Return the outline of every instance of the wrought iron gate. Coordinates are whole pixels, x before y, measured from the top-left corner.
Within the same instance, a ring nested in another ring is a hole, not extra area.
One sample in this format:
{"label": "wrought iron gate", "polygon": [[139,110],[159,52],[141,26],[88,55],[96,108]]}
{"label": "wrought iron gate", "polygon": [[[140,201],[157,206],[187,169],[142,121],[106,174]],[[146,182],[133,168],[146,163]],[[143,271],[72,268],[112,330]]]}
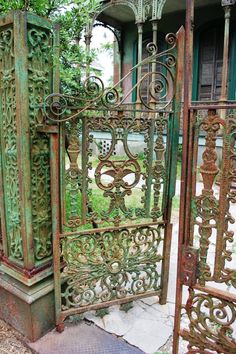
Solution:
{"label": "wrought iron gate", "polygon": [[[192,46],[194,1],[187,0],[186,31],[186,56],[184,119],[184,133],[182,180],[179,240],[176,307],[173,353],[179,353],[179,336],[187,343],[186,353],[236,353],[236,279],[235,238],[236,226],[235,222],[236,210],[236,192],[235,188],[236,176],[236,121],[235,114],[236,102],[226,100],[226,94],[228,58],[229,14],[230,9],[226,7],[224,62],[222,80],[222,102],[189,102],[192,62]],[[200,139],[204,140],[202,151],[200,153]],[[227,4],[232,5],[233,1]]]}
{"label": "wrought iron gate", "polygon": [[[180,245],[181,274],[179,274],[179,282],[188,287],[189,294],[178,291],[177,312],[176,322],[180,320],[181,292],[184,299],[182,314],[181,327],[178,332],[189,344],[187,353],[236,353],[236,347],[235,334],[236,326],[235,265],[234,234],[236,230],[235,220],[236,210],[235,206],[236,200],[236,192],[232,186],[236,179],[235,169],[236,153],[236,123],[235,114],[231,111],[236,105],[224,105],[216,104],[200,105],[190,107],[190,119],[189,134],[191,141],[188,151],[189,164],[188,173],[188,205],[190,212],[185,226],[187,231],[185,240]],[[205,146],[202,155],[202,162],[198,170],[197,157],[199,134],[201,130],[205,133]],[[216,141],[219,136],[223,139],[222,162],[220,168],[216,147]],[[219,117],[227,112],[225,119]],[[215,113],[220,108],[220,114]],[[200,178],[201,182],[197,182]]]}
{"label": "wrought iron gate", "polygon": [[[56,93],[48,96],[45,101],[44,108],[49,125],[44,128],[51,133],[51,169],[53,220],[55,294],[56,308],[56,321],[58,330],[63,330],[63,320],[69,315],[128,302],[141,297],[159,295],[160,303],[166,303],[172,225],[170,221],[171,203],[174,196],[179,124],[181,105],[183,63],[184,31],[182,27],[177,34],[166,35],[167,49],[160,53],[153,42],[146,47],[150,55],[136,66],[113,88],[106,89],[100,78],[92,76],[87,78],[79,95],[74,97]],[[120,92],[120,84],[143,66],[148,64],[149,69],[124,98]],[[137,90],[137,99],[135,103],[125,103],[133,90]],[[143,148],[137,153],[131,143],[132,138]],[[144,85],[148,90],[148,99],[141,97]],[[50,126],[51,121],[58,123]]]}

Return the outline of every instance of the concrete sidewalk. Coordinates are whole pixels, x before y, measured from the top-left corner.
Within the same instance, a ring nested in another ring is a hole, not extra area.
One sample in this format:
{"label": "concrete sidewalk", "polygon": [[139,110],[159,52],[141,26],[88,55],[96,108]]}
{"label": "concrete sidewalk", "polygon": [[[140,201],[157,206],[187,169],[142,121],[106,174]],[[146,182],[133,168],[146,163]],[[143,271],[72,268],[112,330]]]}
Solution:
{"label": "concrete sidewalk", "polygon": [[141,350],[130,345],[123,340],[100,329],[93,324],[83,321],[76,325],[66,324],[64,332],[60,334],[54,330],[36,342],[29,345],[32,350],[39,354],[144,354]]}

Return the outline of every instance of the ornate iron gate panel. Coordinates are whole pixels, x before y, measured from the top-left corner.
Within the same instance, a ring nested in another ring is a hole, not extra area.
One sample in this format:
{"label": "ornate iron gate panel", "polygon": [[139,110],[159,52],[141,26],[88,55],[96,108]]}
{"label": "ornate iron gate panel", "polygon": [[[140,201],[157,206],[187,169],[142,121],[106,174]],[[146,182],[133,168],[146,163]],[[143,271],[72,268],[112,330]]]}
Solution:
{"label": "ornate iron gate panel", "polygon": [[[235,220],[236,212],[236,192],[235,188],[236,176],[236,118],[235,114],[236,102],[224,100],[220,102],[197,102],[189,103],[189,92],[191,77],[192,30],[194,1],[188,0],[187,5],[186,38],[186,61],[187,65],[185,75],[184,130],[183,158],[179,240],[177,288],[174,338],[173,353],[177,354],[179,350],[179,336],[183,339],[186,346],[186,353],[225,353],[236,353],[236,263],[235,244],[236,224]],[[228,57],[224,56],[224,72],[222,76],[222,98],[226,95]],[[226,8],[225,54],[227,53],[229,21],[228,8]]]}
{"label": "ornate iron gate panel", "polygon": [[[177,34],[168,34],[166,38],[168,49],[160,53],[152,42],[147,47],[149,56],[130,71],[129,76],[143,65],[149,65],[150,70],[137,83],[131,90],[137,90],[137,101],[134,105],[125,103],[131,91],[124,98],[118,89],[127,76],[111,89],[105,89],[101,79],[93,76],[86,79],[80,94],[75,97],[55,93],[47,97],[44,104],[48,122],[53,121],[59,124],[46,127],[51,133],[51,166],[53,218],[55,295],[56,305],[56,321],[59,330],[63,328],[63,321],[69,315],[131,301],[140,297],[159,295],[161,304],[166,302],[172,225],[170,221],[171,203],[174,195],[179,125],[181,106],[184,36],[184,31],[182,27]],[[149,88],[149,100],[143,99],[142,94],[143,85]],[[139,151],[135,151],[138,143]]]}
{"label": "ornate iron gate panel", "polygon": [[[176,320],[180,321],[179,333],[188,344],[187,353],[236,353],[236,347],[235,333],[236,327],[236,310],[235,271],[236,261],[234,236],[236,229],[235,219],[236,211],[236,190],[232,187],[236,180],[236,118],[232,108],[236,109],[236,104],[229,106],[223,106],[219,104],[199,105],[190,109],[190,124],[189,128],[191,143],[188,150],[190,165],[188,171],[188,199],[190,210],[189,218],[186,222],[186,238],[180,246],[181,273],[179,277],[180,283],[188,287],[188,296],[184,286],[182,296],[183,300],[178,295]],[[198,162],[197,156],[200,148],[199,139],[204,139],[205,143],[201,153],[202,159]],[[217,149],[218,142],[222,143],[222,161],[220,154],[221,147]],[[221,106],[218,114],[216,109]],[[182,310],[180,307],[183,301]],[[204,138],[200,137],[204,133]],[[220,118],[223,114],[224,119]]]}

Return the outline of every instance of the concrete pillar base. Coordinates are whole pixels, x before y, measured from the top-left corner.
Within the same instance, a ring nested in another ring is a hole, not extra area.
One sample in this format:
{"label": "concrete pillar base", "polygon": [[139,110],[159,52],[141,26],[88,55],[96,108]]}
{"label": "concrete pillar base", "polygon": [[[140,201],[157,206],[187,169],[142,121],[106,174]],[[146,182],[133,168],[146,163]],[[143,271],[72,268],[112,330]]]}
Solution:
{"label": "concrete pillar base", "polygon": [[1,318],[22,334],[28,339],[33,342],[40,338],[50,330],[55,327],[54,291],[53,281],[52,277],[33,286],[29,287],[19,282],[15,279],[3,273],[0,273],[0,318]]}

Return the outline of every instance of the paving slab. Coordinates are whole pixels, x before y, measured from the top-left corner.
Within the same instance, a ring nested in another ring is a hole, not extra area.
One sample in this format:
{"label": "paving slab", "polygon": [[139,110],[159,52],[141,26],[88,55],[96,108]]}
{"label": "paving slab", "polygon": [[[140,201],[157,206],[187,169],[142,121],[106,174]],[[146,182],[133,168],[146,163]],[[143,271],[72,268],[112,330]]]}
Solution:
{"label": "paving slab", "polygon": [[95,312],[90,312],[85,314],[85,318],[106,331],[122,337],[127,342],[141,349],[143,352],[152,354],[156,352],[160,352],[160,348],[165,345],[168,340],[172,335],[174,318],[170,313],[169,305],[159,305],[157,297],[151,297],[148,299],[144,299],[133,302],[133,308],[126,313],[121,311],[118,306],[114,306],[109,309],[109,313],[102,318],[96,317]]}
{"label": "paving slab", "polygon": [[131,330],[127,332],[123,338],[129,342],[129,343],[137,345],[140,349],[144,351],[145,353],[152,354],[158,351],[160,347],[164,345],[168,340],[172,333],[171,326],[164,323],[163,319],[155,320],[153,317],[153,320],[141,318],[135,321],[134,325]]}
{"label": "paving slab", "polygon": [[109,314],[101,318],[96,316],[94,311],[86,313],[85,316],[86,319],[93,322],[99,327],[105,330],[118,336],[122,336],[129,331],[132,327],[136,319],[140,317],[144,310],[135,303],[133,308],[126,313],[124,311],[120,311],[119,306],[113,306],[109,308]]}
{"label": "paving slab", "polygon": [[93,324],[88,324],[83,321],[78,324],[66,324],[64,332],[59,333],[54,330],[50,332],[35,343],[29,343],[28,346],[38,354],[143,354],[143,351],[130,345],[123,340],[100,329]]}

